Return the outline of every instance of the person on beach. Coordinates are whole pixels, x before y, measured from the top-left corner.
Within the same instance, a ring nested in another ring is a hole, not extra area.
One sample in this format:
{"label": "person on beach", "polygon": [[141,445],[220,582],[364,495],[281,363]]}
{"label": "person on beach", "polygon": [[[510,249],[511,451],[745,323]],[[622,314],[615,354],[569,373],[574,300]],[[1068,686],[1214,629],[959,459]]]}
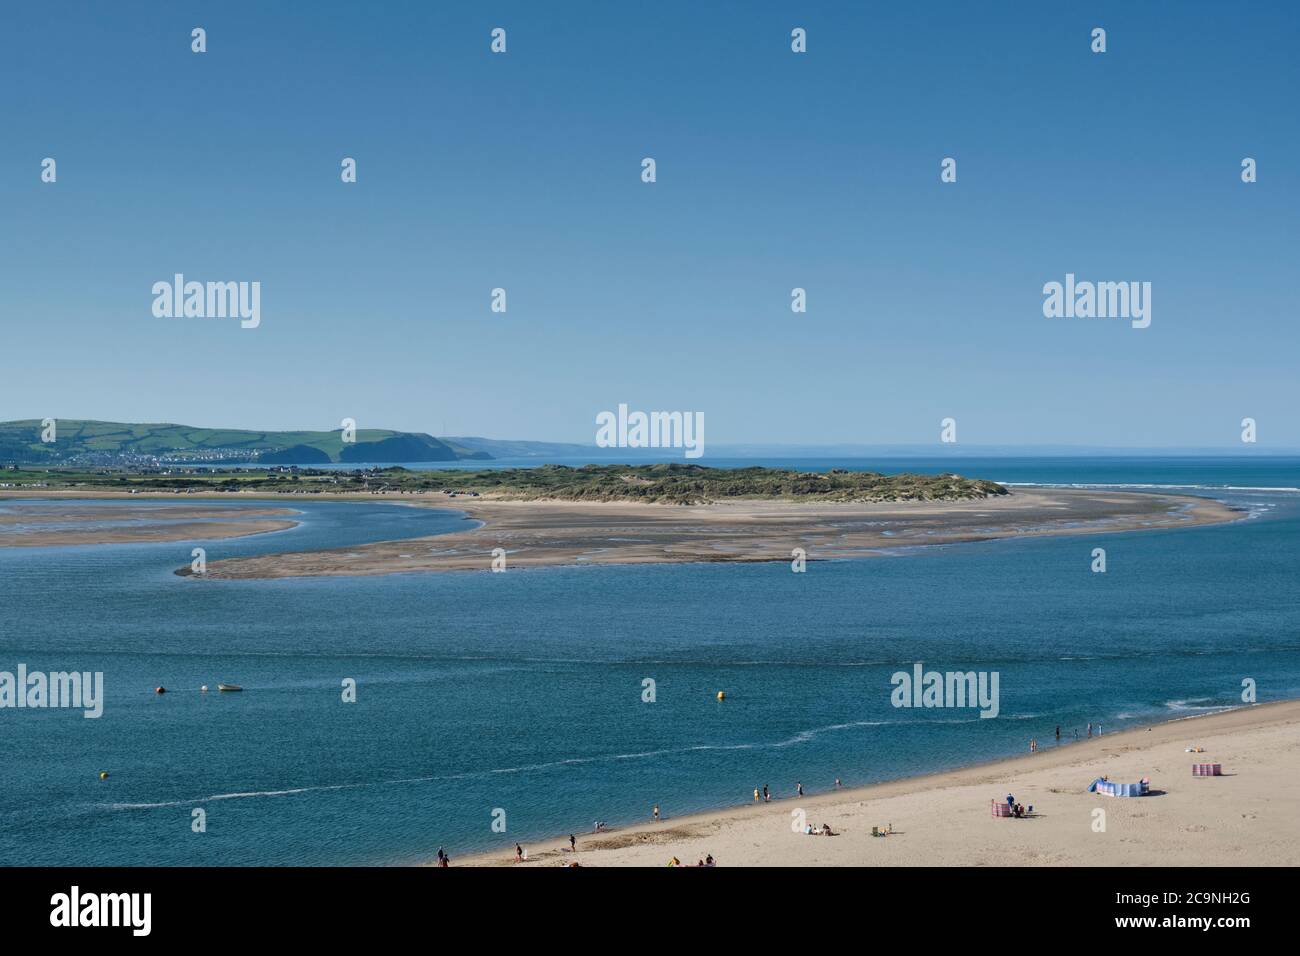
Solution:
{"label": "person on beach", "polygon": [[440,866],[442,862],[444,860],[445,856],[444,848],[440,846],[437,852],[437,858]]}
{"label": "person on beach", "polygon": [[760,790],[756,787],[753,792],[753,796],[754,802],[759,802],[760,798]]}
{"label": "person on beach", "polygon": [[711,867],[715,866],[715,862],[713,857],[709,854],[710,855],[706,855],[705,862],[706,867]]}
{"label": "person on beach", "polygon": [[837,777],[835,780],[834,787],[836,790],[841,789],[842,784],[840,778]]}
{"label": "person on beach", "polygon": [[449,867],[449,857],[445,853],[440,857],[439,866],[445,868]]}
{"label": "person on beach", "polygon": [[517,843],[515,848],[516,856],[516,862],[523,862],[523,851],[521,845]]}
{"label": "person on beach", "polygon": [[803,795],[803,790],[801,782],[796,782],[796,788],[797,796],[802,797]]}
{"label": "person on beach", "polygon": [[569,840],[570,844],[570,852],[576,852],[576,839],[574,834],[570,834]]}
{"label": "person on beach", "polygon": [[654,821],[658,822],[660,818],[660,809],[657,804],[653,806],[652,814]]}
{"label": "person on beach", "polygon": [[1006,797],[1007,807],[1014,807],[1015,799],[1012,794],[1008,793]]}
{"label": "person on beach", "polygon": [[768,786],[765,784],[762,789],[763,797],[764,802],[770,802],[770,795]]}
{"label": "person on beach", "polygon": [[1061,737],[1061,730],[1058,724],[1055,731],[1055,738],[1057,743],[1059,744]]}
{"label": "person on beach", "polygon": [[1099,738],[1102,734],[1102,728],[1100,724],[1098,724],[1097,727],[1097,735]]}
{"label": "person on beach", "polygon": [[1088,721],[1087,726],[1087,734],[1088,738],[1092,738],[1092,723]]}

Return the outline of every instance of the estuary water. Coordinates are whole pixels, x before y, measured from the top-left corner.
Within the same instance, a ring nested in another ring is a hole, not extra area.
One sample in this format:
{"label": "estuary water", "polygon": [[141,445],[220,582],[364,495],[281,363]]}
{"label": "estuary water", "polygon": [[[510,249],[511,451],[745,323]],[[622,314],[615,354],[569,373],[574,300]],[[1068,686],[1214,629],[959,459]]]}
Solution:
{"label": "estuary water", "polygon": [[[453,855],[647,818],[656,803],[667,817],[749,801],[754,786],[788,797],[800,781],[808,793],[936,770],[1025,751],[1031,736],[1051,747],[1057,725],[1068,742],[1090,722],[1111,730],[1240,704],[1243,680],[1255,681],[1260,702],[1300,695],[1300,459],[1010,459],[894,462],[767,461],[762,464],[960,472],[1014,483],[1168,487],[1224,500],[1244,510],[1242,521],[1214,527],[931,547],[863,561],[811,562],[801,575],[784,563],[593,567],[256,581],[189,580],[175,575],[197,545],[216,558],[436,534],[466,527],[459,512],[418,510],[395,503],[276,499],[301,512],[299,528],[240,540],[0,550],[0,671],[103,671],[103,717],[87,720],[79,710],[0,709],[0,864],[359,864],[424,862],[442,845]],[[996,719],[969,708],[894,708],[890,676],[918,662],[927,669],[998,672],[1000,697]],[[1107,573],[1090,571],[1095,547],[1107,549]],[[240,683],[244,693],[217,694],[218,681]],[[345,678],[356,682],[356,702],[342,701]],[[194,832],[195,809],[204,810],[206,832]],[[506,833],[492,831],[503,810]]]}

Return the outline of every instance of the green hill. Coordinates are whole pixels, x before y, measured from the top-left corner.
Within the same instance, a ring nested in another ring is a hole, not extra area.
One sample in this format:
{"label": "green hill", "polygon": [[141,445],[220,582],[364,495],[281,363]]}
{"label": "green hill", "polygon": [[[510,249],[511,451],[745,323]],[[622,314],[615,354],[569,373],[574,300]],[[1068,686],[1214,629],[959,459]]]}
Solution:
{"label": "green hill", "polygon": [[354,443],[343,443],[341,430],[278,432],[204,428],[173,424],[138,424],[63,419],[57,420],[54,443],[41,442],[42,424],[37,420],[0,422],[0,463],[63,465],[140,465],[155,460],[219,463],[256,462],[266,464],[322,464],[332,462],[424,462],[489,457],[480,452],[454,447],[426,434],[377,429],[357,429]]}

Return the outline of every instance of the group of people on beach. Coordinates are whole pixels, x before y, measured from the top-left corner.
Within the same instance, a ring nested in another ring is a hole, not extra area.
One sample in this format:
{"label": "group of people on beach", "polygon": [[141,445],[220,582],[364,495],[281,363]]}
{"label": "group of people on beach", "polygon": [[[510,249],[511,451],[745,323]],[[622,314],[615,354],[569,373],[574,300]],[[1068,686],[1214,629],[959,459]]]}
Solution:
{"label": "group of people on beach", "polygon": [[[1029,745],[1029,750],[1032,754],[1038,752],[1038,743],[1037,738],[1031,738]],[[1086,728],[1086,736],[1091,739],[1094,735],[1094,726],[1092,722],[1088,722]],[[1062,733],[1059,724],[1055,729],[1055,739],[1057,744],[1060,744]],[[1099,737],[1102,736],[1102,725],[1099,723],[1095,725],[1095,736]],[[1080,739],[1080,734],[1077,728],[1073,732],[1073,738],[1077,740]]]}
{"label": "group of people on beach", "polygon": [[[761,789],[756,786],[753,791],[753,802],[771,802],[772,796],[768,786],[764,784]],[[796,797],[802,797],[805,795],[801,781],[796,781],[794,787]],[[838,790],[842,788],[841,780],[837,777],[834,782],[834,789]]]}
{"label": "group of people on beach", "polygon": [[[828,824],[823,824],[819,827],[808,824],[803,832],[808,835],[837,836]],[[761,789],[756,787],[753,792],[754,801],[771,802],[772,794],[766,783]],[[451,859],[440,845],[437,857],[439,867],[448,867]],[[521,863],[527,860],[527,854],[520,844],[516,843],[515,850],[516,863]],[[593,833],[600,833],[606,831],[607,825],[606,821],[596,820],[593,825]],[[715,860],[710,854],[698,862],[696,866],[715,866]],[[662,818],[659,805],[655,804],[652,809],[652,819],[657,822]],[[576,852],[576,835],[569,834],[569,852]],[[797,780],[794,786],[796,796],[803,797],[804,790],[801,782]],[[834,790],[842,789],[842,780],[837,777],[834,782]],[[681,862],[674,856],[668,865],[673,866],[682,866]]]}
{"label": "group of people on beach", "polygon": [[804,833],[807,835],[838,836],[831,828],[829,824],[822,824],[820,828],[815,827],[810,823],[805,825]]}

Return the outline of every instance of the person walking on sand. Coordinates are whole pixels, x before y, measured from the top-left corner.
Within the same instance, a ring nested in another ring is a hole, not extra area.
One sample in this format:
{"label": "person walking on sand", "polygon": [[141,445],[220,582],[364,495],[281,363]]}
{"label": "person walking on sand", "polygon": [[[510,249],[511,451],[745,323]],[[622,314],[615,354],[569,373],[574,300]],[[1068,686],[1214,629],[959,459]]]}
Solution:
{"label": "person walking on sand", "polygon": [[760,798],[760,793],[757,787],[753,791],[753,796],[754,802],[759,802]]}
{"label": "person walking on sand", "polygon": [[653,806],[652,814],[654,821],[658,822],[660,818],[660,809],[658,804]]}
{"label": "person walking on sand", "polygon": [[1055,738],[1057,743],[1059,744],[1061,737],[1061,730],[1058,724],[1055,731]]}
{"label": "person walking on sand", "polygon": [[803,795],[803,790],[801,782],[796,782],[796,788],[797,796],[802,797]]}
{"label": "person walking on sand", "polygon": [[769,787],[765,784],[762,789],[764,802],[770,802]]}
{"label": "person walking on sand", "polygon": [[523,851],[521,845],[517,842],[515,849],[517,862],[522,862],[523,858]]}
{"label": "person walking on sand", "polygon": [[1092,723],[1088,721],[1087,726],[1087,737],[1090,738],[1092,737]]}
{"label": "person walking on sand", "polygon": [[569,840],[570,844],[570,848],[571,852],[576,852],[576,839],[574,834],[570,834]]}

